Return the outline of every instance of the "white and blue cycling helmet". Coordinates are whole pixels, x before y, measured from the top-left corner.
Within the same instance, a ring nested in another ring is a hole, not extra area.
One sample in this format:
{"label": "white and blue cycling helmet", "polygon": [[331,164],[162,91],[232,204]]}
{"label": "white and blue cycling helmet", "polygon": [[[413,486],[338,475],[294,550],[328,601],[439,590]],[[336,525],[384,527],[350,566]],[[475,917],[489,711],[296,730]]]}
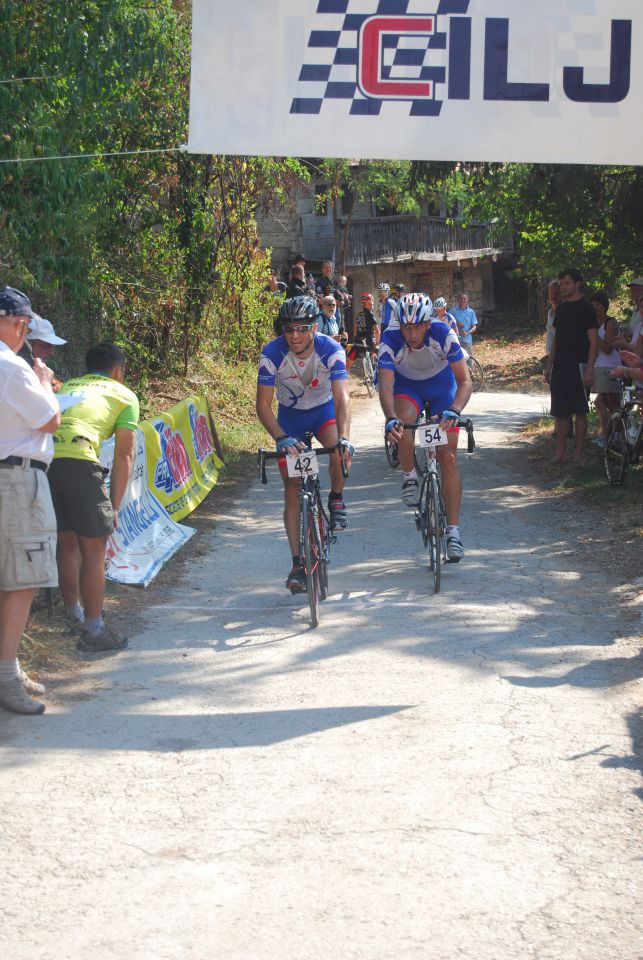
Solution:
{"label": "white and blue cycling helmet", "polygon": [[400,325],[409,324],[417,324],[430,321],[433,311],[433,304],[429,296],[419,293],[411,293],[403,295],[396,306],[396,312]]}
{"label": "white and blue cycling helmet", "polygon": [[447,300],[443,297],[438,297],[434,302],[434,308],[437,309],[443,308],[446,309],[447,307]]}

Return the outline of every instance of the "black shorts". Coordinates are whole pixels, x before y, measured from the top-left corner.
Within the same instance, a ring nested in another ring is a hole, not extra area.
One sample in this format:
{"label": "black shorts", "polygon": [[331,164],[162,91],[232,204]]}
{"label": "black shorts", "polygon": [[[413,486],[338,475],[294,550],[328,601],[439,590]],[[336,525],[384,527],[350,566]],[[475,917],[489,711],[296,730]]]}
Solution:
{"label": "black shorts", "polygon": [[564,418],[574,414],[586,414],[589,408],[586,389],[583,382],[580,365],[575,363],[565,364],[559,364],[555,362],[552,369],[550,385],[551,399],[551,415],[557,418]]}
{"label": "black shorts", "polygon": [[104,480],[107,472],[99,463],[71,458],[60,458],[53,461],[47,474],[56,516],[58,533],[71,530],[81,537],[96,538],[109,536],[114,531],[114,512]]}

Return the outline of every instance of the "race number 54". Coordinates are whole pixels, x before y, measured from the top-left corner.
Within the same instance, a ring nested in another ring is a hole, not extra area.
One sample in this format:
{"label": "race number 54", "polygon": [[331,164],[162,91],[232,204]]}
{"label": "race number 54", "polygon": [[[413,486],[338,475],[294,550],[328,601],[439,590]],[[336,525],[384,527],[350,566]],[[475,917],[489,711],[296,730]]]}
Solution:
{"label": "race number 54", "polygon": [[431,424],[424,427],[420,430],[419,442],[421,447],[434,447],[444,445],[448,443],[446,432],[440,429],[439,425],[435,424]]}

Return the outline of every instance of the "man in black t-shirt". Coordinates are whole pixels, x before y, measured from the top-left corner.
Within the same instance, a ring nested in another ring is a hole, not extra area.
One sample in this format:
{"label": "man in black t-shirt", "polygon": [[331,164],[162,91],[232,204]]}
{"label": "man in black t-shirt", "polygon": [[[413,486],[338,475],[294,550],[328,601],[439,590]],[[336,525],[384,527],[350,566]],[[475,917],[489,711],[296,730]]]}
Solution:
{"label": "man in black t-shirt", "polygon": [[598,346],[597,322],[595,312],[580,291],[582,276],[579,271],[569,268],[559,273],[560,291],[563,301],[556,310],[554,321],[554,340],[545,375],[550,384],[551,400],[551,413],[556,419],[556,451],[552,462],[558,464],[564,460],[566,453],[570,415],[576,415],[574,462],[582,462],[587,426],[588,398],[586,388],[591,385]]}
{"label": "man in black t-shirt", "polygon": [[371,352],[374,365],[376,364],[376,357],[380,336],[380,330],[373,312],[374,299],[371,293],[366,292],[361,294],[360,299],[362,311],[355,317],[353,331],[353,346],[349,349],[347,366],[350,367],[356,358],[363,350],[363,344]]}

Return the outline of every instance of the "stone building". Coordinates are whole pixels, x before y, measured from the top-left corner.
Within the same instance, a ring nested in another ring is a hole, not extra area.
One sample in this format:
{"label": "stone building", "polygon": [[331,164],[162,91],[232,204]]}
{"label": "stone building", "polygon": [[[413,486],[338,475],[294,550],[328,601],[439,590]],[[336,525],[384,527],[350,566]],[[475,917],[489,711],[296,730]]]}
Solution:
{"label": "stone building", "polygon": [[357,202],[350,218],[341,201],[338,215],[335,219],[329,203],[318,202],[324,186],[313,183],[300,191],[292,208],[278,207],[260,217],[258,224],[262,247],[271,249],[273,266],[286,276],[296,253],[303,252],[307,260],[307,270],[317,275],[322,261],[327,258],[339,263],[342,248],[346,246],[346,271],[351,291],[355,296],[366,290],[374,292],[379,282],[403,282],[409,290],[426,291],[433,299],[443,295],[452,305],[459,290],[467,292],[472,306],[480,316],[495,309],[493,262],[511,255],[513,249],[512,236],[499,234],[492,224],[471,224],[464,227],[456,218],[448,220],[444,207],[438,216],[401,216],[377,209],[372,202]]}

